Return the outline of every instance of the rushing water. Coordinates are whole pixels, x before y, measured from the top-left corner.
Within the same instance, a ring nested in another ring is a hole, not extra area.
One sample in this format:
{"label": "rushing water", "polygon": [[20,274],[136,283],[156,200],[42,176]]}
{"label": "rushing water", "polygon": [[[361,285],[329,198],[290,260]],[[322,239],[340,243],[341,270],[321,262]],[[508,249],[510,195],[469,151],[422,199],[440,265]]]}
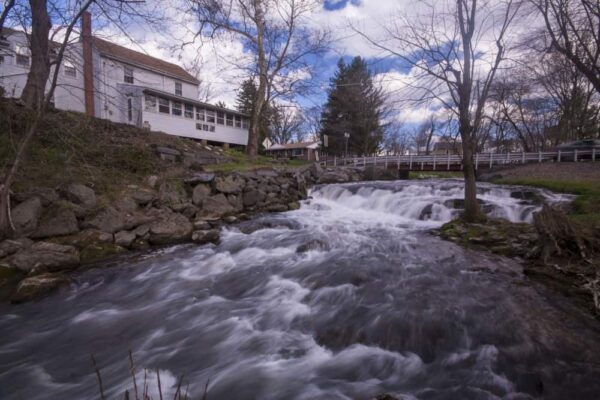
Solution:
{"label": "rushing water", "polygon": [[[516,262],[488,254],[468,251],[430,235],[427,230],[449,220],[457,211],[447,206],[463,194],[461,181],[434,181],[381,183],[324,186],[313,191],[313,198],[296,211],[262,217],[225,230],[220,245],[174,247],[119,262],[119,268],[98,268],[78,274],[71,288],[36,303],[0,308],[0,399],[83,399],[100,397],[89,353],[93,353],[100,368],[107,398],[123,398],[124,389],[132,387],[127,357],[130,348],[140,368],[159,369],[166,400],[172,398],[179,375],[199,399],[209,378],[208,399],[366,399],[383,391],[408,399],[600,399],[600,327],[597,321],[573,307],[568,300],[526,279]],[[537,207],[502,187],[482,186],[480,196],[488,213],[516,221],[528,221]],[[539,191],[549,201],[561,201],[560,197]],[[149,372],[153,392],[155,372]],[[143,378],[140,371],[136,383],[141,386]]]}

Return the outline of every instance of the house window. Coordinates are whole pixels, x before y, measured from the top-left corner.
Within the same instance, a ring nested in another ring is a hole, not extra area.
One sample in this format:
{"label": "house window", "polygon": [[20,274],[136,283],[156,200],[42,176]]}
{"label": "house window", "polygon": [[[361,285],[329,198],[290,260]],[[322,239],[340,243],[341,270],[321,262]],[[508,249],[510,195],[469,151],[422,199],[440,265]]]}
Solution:
{"label": "house window", "polygon": [[157,98],[154,96],[150,95],[146,95],[145,98],[145,110],[148,111],[156,111]]}
{"label": "house window", "polygon": [[173,101],[172,104],[172,115],[181,116],[182,114],[182,103]]}
{"label": "house window", "polygon": [[187,102],[184,106],[184,114],[185,118],[188,118],[193,119],[194,117],[194,106],[191,104],[187,104]]}
{"label": "house window", "polygon": [[182,96],[182,83],[180,82],[175,82],[175,94],[179,96]]}
{"label": "house window", "polygon": [[204,121],[205,119],[205,110],[199,107],[197,107],[196,110],[196,119],[200,121]]}
{"label": "house window", "polygon": [[128,120],[129,122],[133,121],[133,104],[132,99],[133,98],[129,97],[127,99],[127,110]]}
{"label": "house window", "polygon": [[124,82],[127,83],[133,84],[134,82],[134,80],[133,69],[129,67],[125,66],[124,69]]}
{"label": "house window", "polygon": [[159,110],[160,113],[170,114],[169,100],[164,98],[158,98]]}
{"label": "house window", "polygon": [[206,121],[210,123],[214,124],[216,120],[215,119],[215,112],[211,110],[206,110]]}
{"label": "house window", "polygon": [[67,60],[63,63],[65,76],[74,77],[78,76],[77,75],[77,72],[75,66],[71,61]]}
{"label": "house window", "polygon": [[241,118],[240,116],[236,116],[235,119],[235,124],[236,128],[241,128]]}
{"label": "house window", "polygon": [[3,55],[0,55],[0,65],[3,64],[4,64],[5,60]]}
{"label": "house window", "polygon": [[29,67],[30,58],[29,57],[29,49],[26,47],[17,45],[15,49],[16,57],[16,61],[17,65],[28,67]]}
{"label": "house window", "polygon": [[232,126],[234,125],[233,120],[234,116],[231,114],[227,114],[226,117],[226,125],[228,126]]}
{"label": "house window", "polygon": [[249,129],[249,120],[247,118],[243,118],[242,121],[242,128],[245,129]]}
{"label": "house window", "polygon": [[224,125],[224,121],[225,115],[223,112],[219,111],[217,113],[217,124]]}
{"label": "house window", "polygon": [[215,132],[215,126],[213,125],[209,125],[209,131],[211,132]]}

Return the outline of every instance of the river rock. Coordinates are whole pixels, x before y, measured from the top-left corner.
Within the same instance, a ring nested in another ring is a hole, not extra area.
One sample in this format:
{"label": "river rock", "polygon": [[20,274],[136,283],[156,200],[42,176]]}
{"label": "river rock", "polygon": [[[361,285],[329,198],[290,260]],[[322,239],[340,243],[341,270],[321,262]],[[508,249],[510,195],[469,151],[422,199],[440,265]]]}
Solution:
{"label": "river rock", "polygon": [[210,230],[194,231],[192,235],[192,241],[198,244],[214,243],[218,243],[220,239],[220,234],[219,230],[214,229]]}
{"label": "river rock", "polygon": [[64,198],[76,204],[89,208],[95,207],[97,201],[95,193],[92,189],[84,185],[80,184],[73,183],[63,187],[59,189],[59,194]]}
{"label": "river rock", "polygon": [[202,219],[194,221],[193,225],[195,230],[203,231],[212,229],[211,228],[211,224],[208,221]]}
{"label": "river rock", "polygon": [[529,202],[533,204],[541,204],[544,202],[544,198],[537,191],[524,189],[522,190],[514,190],[510,193],[510,197],[513,198],[523,200]]}
{"label": "river rock", "polygon": [[19,251],[30,247],[34,243],[32,240],[25,238],[20,238],[18,239],[10,239],[0,242],[0,259],[6,257],[15,253]]}
{"label": "river rock", "polygon": [[52,241],[60,244],[74,246],[80,249],[92,244],[101,244],[112,243],[114,239],[113,234],[109,233],[96,229],[87,229],[73,235],[65,236],[58,238],[53,238]]}
{"label": "river rock", "polygon": [[319,178],[317,182],[321,184],[342,183],[350,181],[348,174],[344,171],[340,169],[335,170],[327,170],[322,173]]}
{"label": "river rock", "polygon": [[309,168],[308,170],[313,179],[318,180],[320,180],[319,179],[323,173],[323,169],[319,163],[313,163]]}
{"label": "river rock", "polygon": [[117,210],[112,207],[107,207],[99,212],[92,218],[85,221],[82,225],[83,228],[90,228],[100,230],[112,234],[125,229],[126,214]]}
{"label": "river rock", "polygon": [[43,206],[46,207],[55,202],[59,200],[59,196],[56,190],[46,187],[33,187],[21,192],[19,192],[14,195],[13,199],[18,202],[22,202],[33,197],[39,198]]}
{"label": "river rock", "polygon": [[64,275],[57,273],[46,273],[26,278],[20,282],[11,297],[11,302],[16,303],[20,303],[34,300],[49,294],[61,287],[69,284],[69,280]]}
{"label": "river rock", "polygon": [[227,199],[230,205],[237,211],[242,211],[244,207],[242,195],[241,194],[237,195],[229,194],[231,195],[227,195]]}
{"label": "river rock", "polygon": [[235,212],[235,208],[230,205],[227,198],[224,194],[221,193],[204,199],[202,208],[199,212],[200,217],[221,217],[227,214]]}
{"label": "river rock", "polygon": [[77,218],[74,212],[70,209],[59,204],[54,204],[44,214],[39,222],[37,230],[30,236],[33,238],[44,238],[56,236],[61,236],[73,234],[79,231],[79,228]]}
{"label": "river rock", "polygon": [[192,196],[192,200],[193,204],[197,206],[201,206],[204,199],[205,199],[211,195],[211,188],[207,185],[201,183],[201,184],[196,185],[193,191]]}
{"label": "river rock", "polygon": [[150,175],[147,179],[147,183],[149,187],[154,188],[155,188],[158,182],[159,178],[157,175]]}
{"label": "river rock", "polygon": [[42,214],[43,209],[41,200],[37,197],[32,197],[17,205],[11,212],[11,216],[17,235],[29,235],[37,229],[39,219]]}
{"label": "river rock", "polygon": [[149,242],[154,245],[171,244],[184,242],[190,239],[193,229],[192,223],[183,215],[176,213],[167,213],[160,219],[151,224],[149,231]]}
{"label": "river rock", "polygon": [[259,190],[255,189],[251,189],[248,191],[244,192],[242,197],[243,201],[243,205],[246,207],[251,207],[259,203],[264,201],[266,197],[265,193]]}
{"label": "river rock", "polygon": [[215,178],[215,186],[216,190],[222,193],[229,194],[236,194],[241,192],[245,185],[245,181],[242,177],[234,175],[228,175],[226,176],[222,176]]}
{"label": "river rock", "polygon": [[183,186],[181,182],[169,181],[161,183],[159,190],[159,199],[161,203],[169,206],[177,204],[185,203],[187,200],[187,195]]}
{"label": "river rock", "polygon": [[286,204],[273,204],[267,207],[267,211],[272,212],[283,212],[288,211],[288,208]]}
{"label": "river rock", "polygon": [[305,253],[309,251],[326,251],[330,250],[330,246],[324,241],[317,239],[315,239],[297,247],[296,252],[297,253]]}
{"label": "river rock", "polygon": [[138,189],[136,190],[131,192],[130,195],[133,200],[139,205],[141,206],[145,206],[153,201],[156,197],[154,192],[150,190],[142,189]]}
{"label": "river rock", "polygon": [[11,256],[6,260],[8,264],[30,274],[36,274],[46,272],[54,272],[59,270],[72,269],[78,266],[80,262],[79,254],[76,247],[47,242],[37,242],[27,249],[19,252]]}
{"label": "river rock", "polygon": [[431,219],[433,211],[433,204],[429,204],[423,208],[419,216],[419,220],[427,220]]}
{"label": "river rock", "polygon": [[131,197],[128,196],[120,198],[119,199],[115,201],[113,205],[117,210],[131,213],[132,212],[136,211],[138,207],[138,203]]}
{"label": "river rock", "polygon": [[197,173],[191,176],[184,179],[184,182],[191,185],[196,185],[202,183],[211,183],[214,179],[215,178],[215,174],[213,173],[207,172],[203,172],[201,173]]}
{"label": "river rock", "polygon": [[127,231],[120,231],[114,235],[114,241],[116,245],[122,246],[128,248],[132,245],[136,238],[136,233]]}

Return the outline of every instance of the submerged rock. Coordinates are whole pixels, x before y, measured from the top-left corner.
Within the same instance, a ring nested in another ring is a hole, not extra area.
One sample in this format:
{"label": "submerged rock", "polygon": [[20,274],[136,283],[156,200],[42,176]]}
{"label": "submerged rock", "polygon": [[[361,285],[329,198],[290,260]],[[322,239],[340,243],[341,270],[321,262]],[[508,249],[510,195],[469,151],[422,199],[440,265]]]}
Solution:
{"label": "submerged rock", "polygon": [[35,276],[26,278],[20,282],[11,297],[11,302],[15,303],[19,303],[31,301],[47,295],[61,287],[69,284],[69,280],[64,275],[56,273],[46,273]]}
{"label": "submerged rock", "polygon": [[214,243],[218,243],[220,239],[220,234],[219,230],[214,229],[210,230],[196,231],[192,233],[192,241],[199,244]]}
{"label": "submerged rock", "polygon": [[306,252],[315,250],[320,251],[326,251],[330,250],[330,247],[328,243],[322,240],[316,239],[315,239],[297,247],[296,252],[297,253],[306,253]]}

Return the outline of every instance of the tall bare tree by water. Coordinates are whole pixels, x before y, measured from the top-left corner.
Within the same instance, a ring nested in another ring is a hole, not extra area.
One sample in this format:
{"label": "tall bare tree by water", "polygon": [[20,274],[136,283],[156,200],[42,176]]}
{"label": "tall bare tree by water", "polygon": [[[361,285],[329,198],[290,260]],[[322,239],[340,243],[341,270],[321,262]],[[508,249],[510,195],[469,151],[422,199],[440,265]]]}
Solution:
{"label": "tall bare tree by water", "polygon": [[491,86],[499,68],[506,56],[508,31],[521,5],[518,1],[508,0],[495,2],[471,0],[438,0],[430,2],[418,2],[415,8],[422,11],[417,15],[403,15],[385,27],[385,37],[381,38],[371,36],[355,26],[354,30],[374,46],[399,59],[412,67],[416,75],[415,80],[408,83],[408,90],[418,94],[416,102],[435,101],[447,108],[456,118],[462,142],[463,160],[465,183],[465,211],[464,218],[468,221],[475,221],[482,218],[476,195],[476,178],[473,158],[477,143],[477,135],[482,123]]}
{"label": "tall bare tree by water", "polygon": [[199,24],[198,38],[208,38],[221,34],[227,34],[242,41],[252,55],[252,62],[242,67],[248,70],[248,75],[257,77],[258,83],[251,118],[247,151],[250,156],[256,156],[258,152],[260,132],[261,113],[265,109],[264,105],[278,94],[292,92],[298,89],[306,76],[311,74],[312,66],[309,57],[320,53],[325,49],[328,39],[328,32],[307,28],[307,17],[322,5],[322,0],[189,0],[191,11],[196,17]]}

